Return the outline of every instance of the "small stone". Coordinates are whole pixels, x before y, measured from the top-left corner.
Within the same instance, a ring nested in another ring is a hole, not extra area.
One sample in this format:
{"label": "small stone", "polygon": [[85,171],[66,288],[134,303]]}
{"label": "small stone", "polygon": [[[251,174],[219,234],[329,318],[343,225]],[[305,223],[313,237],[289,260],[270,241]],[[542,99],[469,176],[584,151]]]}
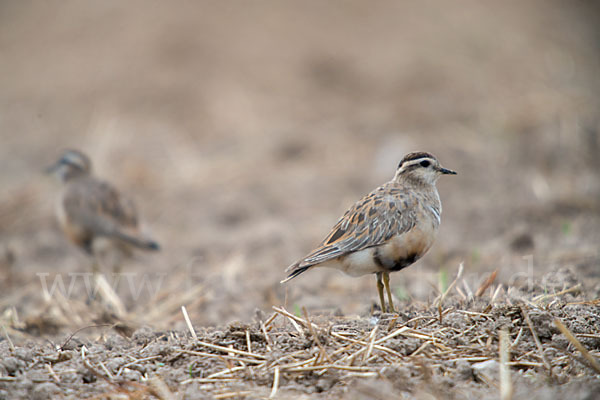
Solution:
{"label": "small stone", "polygon": [[155,335],[151,328],[144,326],[134,332],[131,338],[133,342],[142,345],[146,344],[155,338]]}
{"label": "small stone", "polygon": [[125,368],[122,373],[122,376],[124,380],[129,381],[140,381],[141,379],[141,373],[133,369]]}
{"label": "small stone", "polygon": [[500,364],[495,360],[488,360],[486,361],[477,363],[472,366],[473,370],[477,373],[482,373],[489,377],[499,376],[499,372]]}
{"label": "small stone", "polygon": [[8,356],[10,357],[7,357],[1,362],[5,369],[9,375],[15,375],[25,364],[24,362],[12,356]]}
{"label": "small stone", "polygon": [[32,398],[41,400],[45,399],[54,398],[60,391],[57,385],[51,382],[46,382],[35,385],[33,390],[33,394]]}
{"label": "small stone", "polygon": [[462,380],[464,381],[471,380],[473,377],[473,369],[468,361],[464,360],[459,360],[456,364],[457,373],[457,377]]}
{"label": "small stone", "polygon": [[17,347],[19,348],[16,348],[14,353],[16,357],[20,359],[25,361],[29,361],[32,360],[33,356],[32,351],[29,349],[21,347]]}
{"label": "small stone", "polygon": [[323,392],[327,391],[332,388],[335,384],[337,380],[333,377],[321,377],[317,382],[315,386],[318,393],[319,392]]}
{"label": "small stone", "polygon": [[534,247],[534,240],[531,234],[525,232],[515,236],[510,243],[510,247],[513,251],[518,252],[522,252],[531,251]]}
{"label": "small stone", "polygon": [[115,373],[119,370],[121,366],[127,363],[126,359],[122,357],[115,357],[106,362],[106,366],[111,372]]}
{"label": "small stone", "polygon": [[119,335],[112,335],[107,338],[105,343],[104,345],[107,350],[121,349],[128,346],[129,342],[126,339]]}

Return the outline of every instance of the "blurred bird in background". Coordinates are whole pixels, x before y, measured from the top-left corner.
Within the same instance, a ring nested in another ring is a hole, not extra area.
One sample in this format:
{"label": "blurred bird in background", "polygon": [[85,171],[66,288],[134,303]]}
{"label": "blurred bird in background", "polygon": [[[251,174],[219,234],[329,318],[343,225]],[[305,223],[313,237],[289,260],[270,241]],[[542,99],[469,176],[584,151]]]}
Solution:
{"label": "blurred bird in background", "polygon": [[46,170],[56,176],[63,184],[55,209],[56,216],[67,238],[93,259],[93,272],[98,272],[100,266],[112,267],[114,272],[119,272],[123,257],[132,255],[132,249],[136,248],[155,251],[160,249],[158,243],[140,232],[138,217],[134,204],[109,183],[95,178],[92,174],[91,160],[84,154],[76,150],[66,150],[56,162]]}

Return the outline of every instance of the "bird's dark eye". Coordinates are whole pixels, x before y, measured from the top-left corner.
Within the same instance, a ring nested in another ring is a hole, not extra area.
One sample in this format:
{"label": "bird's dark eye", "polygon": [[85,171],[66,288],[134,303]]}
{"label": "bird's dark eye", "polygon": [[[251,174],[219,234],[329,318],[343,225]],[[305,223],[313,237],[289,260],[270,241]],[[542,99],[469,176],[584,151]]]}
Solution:
{"label": "bird's dark eye", "polygon": [[426,168],[430,166],[430,161],[426,160],[422,161],[421,160],[420,165],[425,168]]}

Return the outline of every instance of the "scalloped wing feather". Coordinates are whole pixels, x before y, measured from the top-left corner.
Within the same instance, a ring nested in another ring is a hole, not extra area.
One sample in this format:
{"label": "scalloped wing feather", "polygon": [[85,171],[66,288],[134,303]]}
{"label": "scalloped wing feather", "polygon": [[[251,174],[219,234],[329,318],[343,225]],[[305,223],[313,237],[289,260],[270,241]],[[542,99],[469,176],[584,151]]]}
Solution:
{"label": "scalloped wing feather", "polygon": [[415,225],[416,217],[414,212],[408,211],[414,209],[410,198],[401,194],[399,189],[385,185],[369,194],[351,207],[334,226],[329,234],[318,247],[303,259],[291,265],[287,270],[290,279],[312,266],[355,252],[371,247],[380,245],[388,241],[395,236],[409,231]]}

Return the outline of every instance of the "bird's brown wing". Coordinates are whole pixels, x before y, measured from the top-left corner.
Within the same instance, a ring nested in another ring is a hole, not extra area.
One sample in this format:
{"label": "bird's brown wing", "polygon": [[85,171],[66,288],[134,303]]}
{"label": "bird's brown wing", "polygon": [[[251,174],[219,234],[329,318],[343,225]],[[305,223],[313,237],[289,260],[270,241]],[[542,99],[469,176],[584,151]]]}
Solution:
{"label": "bird's brown wing", "polygon": [[409,231],[415,224],[414,205],[410,203],[415,201],[408,196],[403,195],[399,189],[387,186],[382,186],[371,193],[355,204],[346,212],[319,246],[304,258],[288,267],[289,279],[299,274],[314,265],[328,261],[344,255],[382,244],[386,242],[395,236]]}
{"label": "bird's brown wing", "polygon": [[77,181],[68,186],[63,196],[63,208],[68,222],[77,226],[82,230],[86,231],[93,236],[106,236],[120,239],[140,247],[152,247],[156,244],[140,237],[138,230],[138,222],[136,210],[132,201],[123,196],[113,187],[105,182],[90,178]]}

